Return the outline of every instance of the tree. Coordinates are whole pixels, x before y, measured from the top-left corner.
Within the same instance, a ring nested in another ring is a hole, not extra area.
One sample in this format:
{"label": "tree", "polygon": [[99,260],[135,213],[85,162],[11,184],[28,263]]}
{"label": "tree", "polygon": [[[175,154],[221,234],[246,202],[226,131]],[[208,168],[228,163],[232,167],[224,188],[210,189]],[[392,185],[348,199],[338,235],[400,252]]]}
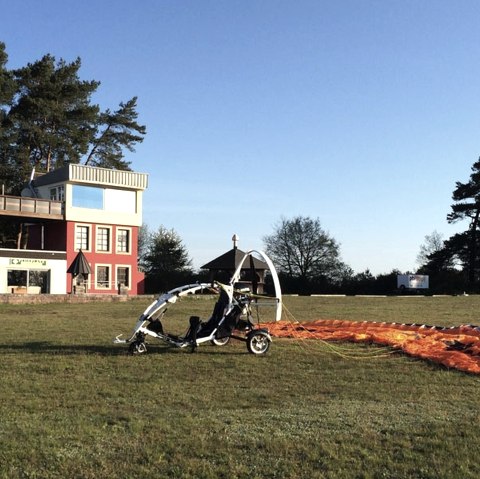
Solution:
{"label": "tree", "polygon": [[33,168],[41,172],[46,172],[69,163],[77,163],[108,168],[129,170],[129,163],[124,160],[124,150],[134,151],[134,146],[142,141],[146,131],[145,126],[137,124],[136,97],[120,104],[118,110],[101,112],[99,105],[92,104],[92,96],[101,84],[97,81],[84,81],[79,78],[81,63],[80,57],[70,63],[61,59],[57,62],[53,56],[47,55],[25,67],[10,71],[5,68],[7,58],[4,45],[0,43],[0,167],[5,184],[12,194],[17,194]]}
{"label": "tree", "polygon": [[164,226],[160,226],[156,232],[151,234],[149,238],[149,244],[143,260],[146,276],[147,289],[154,291],[168,290],[177,285],[192,274],[191,260],[185,247],[179,235],[172,229],[168,230]]}
{"label": "tree", "polygon": [[5,44],[2,42],[0,42],[0,116],[0,121],[5,113],[5,106],[9,105],[12,101],[15,89],[15,84],[11,72],[7,71],[6,65],[8,60],[8,56],[5,50]]}
{"label": "tree", "polygon": [[445,241],[442,248],[428,255],[427,260],[418,271],[419,274],[426,274],[430,276],[430,292],[437,294],[452,294],[467,291],[473,291],[472,284],[469,280],[466,273],[468,270],[470,234],[468,231],[456,234]]}
{"label": "tree", "polygon": [[467,219],[469,220],[468,233],[468,258],[467,263],[468,279],[471,284],[475,283],[477,279],[477,269],[478,259],[477,254],[478,232],[480,212],[480,160],[477,160],[471,168],[472,172],[469,181],[465,183],[456,182],[456,187],[452,195],[452,198],[454,202],[451,206],[452,211],[447,216],[447,222],[453,223]]}
{"label": "tree", "polygon": [[420,267],[424,265],[429,261],[429,257],[433,254],[443,249],[444,246],[443,235],[434,230],[431,234],[424,237],[424,243],[420,247],[419,252],[417,256],[417,262]]}
{"label": "tree", "polygon": [[298,216],[290,220],[282,218],[275,228],[273,234],[265,236],[263,239],[267,253],[271,257],[279,271],[284,273],[290,277],[295,277],[299,279],[300,287],[305,291],[309,282],[314,278],[323,277],[333,279],[346,267],[340,260],[339,245],[329,234],[322,229],[319,219],[312,219],[308,217]]}
{"label": "tree", "polygon": [[7,120],[13,147],[12,153],[16,156],[16,162],[29,169],[33,167],[41,171],[49,171],[68,162],[78,163],[87,150],[94,131],[94,127],[99,115],[99,106],[90,104],[90,97],[98,89],[99,81],[81,81],[78,76],[78,71],[81,65],[80,58],[69,64],[62,60],[57,63],[52,55],[45,55],[42,59],[19,69],[13,71],[16,87],[15,100],[8,113]]}
{"label": "tree", "polygon": [[153,238],[149,228],[147,224],[143,223],[141,227],[139,228],[138,239],[137,262],[140,269],[145,270],[147,266],[146,263],[146,257],[148,254],[151,247]]}
{"label": "tree", "polygon": [[120,103],[119,109],[112,113],[109,109],[100,115],[96,125],[95,133],[91,140],[90,144],[91,148],[85,159],[85,165],[98,166],[106,168],[123,169],[129,169],[129,164],[123,160],[123,150],[125,148],[132,152],[136,143],[143,141],[143,136],[146,131],[145,127],[138,125],[137,120],[138,115],[136,109],[137,96],[125,103]]}
{"label": "tree", "polygon": [[8,167],[7,160],[5,157],[5,153],[8,149],[9,143],[5,128],[7,113],[13,101],[15,90],[15,83],[12,73],[5,68],[8,60],[8,56],[5,50],[5,44],[0,41],[0,176],[3,185],[7,185],[11,183],[14,170]]}

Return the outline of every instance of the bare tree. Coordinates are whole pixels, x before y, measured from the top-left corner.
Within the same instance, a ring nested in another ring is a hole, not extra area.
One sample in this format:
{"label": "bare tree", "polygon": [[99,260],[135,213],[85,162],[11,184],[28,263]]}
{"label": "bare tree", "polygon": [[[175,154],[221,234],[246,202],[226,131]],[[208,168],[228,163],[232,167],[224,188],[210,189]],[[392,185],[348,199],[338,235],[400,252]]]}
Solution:
{"label": "bare tree", "polygon": [[424,237],[424,243],[420,246],[420,250],[416,258],[417,264],[421,267],[427,264],[429,260],[429,256],[443,249],[444,245],[443,235],[438,232],[435,229],[431,234]]}
{"label": "bare tree", "polygon": [[297,277],[304,281],[320,276],[332,277],[344,266],[340,259],[338,242],[322,229],[319,219],[312,219],[308,217],[297,216],[290,220],[282,218],[275,228],[273,234],[265,236],[263,240],[265,244],[267,253],[271,256],[280,271],[289,275]]}

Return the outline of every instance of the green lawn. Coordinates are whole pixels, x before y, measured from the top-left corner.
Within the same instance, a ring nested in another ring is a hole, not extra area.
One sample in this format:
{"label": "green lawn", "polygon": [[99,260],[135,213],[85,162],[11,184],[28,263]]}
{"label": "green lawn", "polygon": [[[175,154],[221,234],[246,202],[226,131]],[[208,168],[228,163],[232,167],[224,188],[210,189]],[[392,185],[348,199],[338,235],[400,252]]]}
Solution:
{"label": "green lawn", "polygon": [[[408,357],[399,353],[370,357],[377,347],[352,344],[341,345],[342,356],[334,353],[317,341],[275,340],[266,356],[258,357],[248,354],[244,343],[234,342],[224,347],[202,346],[194,354],[155,343],[149,345],[148,355],[128,357],[125,346],[112,344],[112,339],[121,332],[127,336],[146,304],[137,301],[124,303],[56,304],[38,306],[20,305],[0,305],[1,338],[0,409],[0,478],[421,478],[476,478],[480,476],[478,427],[480,378]],[[289,312],[296,320],[337,319],[409,322],[444,325],[479,324],[480,296],[428,298],[311,298],[291,297],[284,299]],[[165,327],[177,333],[186,328],[190,313],[206,317],[213,307],[213,299],[188,299],[181,302]]]}

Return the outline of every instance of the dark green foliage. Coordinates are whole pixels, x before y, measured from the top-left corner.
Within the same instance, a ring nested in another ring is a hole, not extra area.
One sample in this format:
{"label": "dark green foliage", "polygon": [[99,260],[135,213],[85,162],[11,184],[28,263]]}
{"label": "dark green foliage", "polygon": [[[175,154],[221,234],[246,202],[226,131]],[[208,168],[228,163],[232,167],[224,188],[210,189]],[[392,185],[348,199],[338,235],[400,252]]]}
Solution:
{"label": "dark green foliage", "polygon": [[173,229],[169,230],[161,225],[156,232],[149,235],[147,239],[148,246],[143,246],[146,251],[142,260],[146,276],[146,284],[147,292],[157,292],[166,291],[174,287],[182,285],[192,276],[191,261],[179,235]]}
{"label": "dark green foliage", "polygon": [[85,161],[85,165],[97,166],[116,169],[129,169],[128,163],[123,160],[123,150],[125,148],[132,152],[136,143],[143,141],[143,136],[146,132],[145,127],[138,124],[137,119],[136,104],[137,98],[135,97],[125,103],[120,103],[119,109],[114,112],[108,110],[100,115],[97,123],[94,137],[91,143],[91,149]]}
{"label": "dark green foliage", "polygon": [[15,84],[12,73],[6,69],[6,65],[8,60],[8,56],[5,50],[5,44],[2,42],[0,42],[0,113],[3,114],[4,112],[4,105],[8,105],[12,102],[15,89]]}
{"label": "dark green foliage", "polygon": [[[463,235],[462,241],[453,240],[450,250],[454,255],[461,256],[468,273],[468,279],[471,285],[478,281],[478,234],[480,210],[480,159],[473,164],[469,181],[465,183],[458,182],[451,198],[455,201],[451,206],[452,210],[446,219],[451,223],[467,219],[469,220],[468,230]],[[455,248],[459,245],[462,245],[460,250]],[[462,250],[467,253],[462,255]]]}
{"label": "dark green foliage", "polygon": [[397,293],[397,276],[402,273],[398,270],[394,270],[386,274],[373,275],[368,269],[363,272],[358,273],[346,279],[342,284],[342,291],[346,294],[356,294],[388,295]]}
{"label": "dark green foliage", "polygon": [[447,293],[478,292],[480,253],[478,245],[480,238],[479,224],[480,210],[480,159],[472,165],[472,172],[468,181],[464,183],[458,181],[452,195],[453,202],[451,206],[451,211],[447,216],[447,222],[452,223],[468,220],[468,226],[465,231],[455,234],[448,239],[442,242],[438,236],[426,237],[427,243],[423,248],[423,254],[419,255],[421,259],[421,266],[418,273],[430,275],[431,293]]}
{"label": "dark green foliage", "polygon": [[418,271],[419,274],[427,274],[430,278],[430,292],[437,294],[443,293],[452,294],[457,294],[465,292],[474,292],[475,288],[474,284],[469,281],[468,272],[470,234],[467,230],[467,232],[455,234],[447,240],[443,242],[443,247],[433,252],[427,256],[427,261]]}
{"label": "dark green foliage", "polygon": [[69,163],[79,163],[117,169],[129,169],[129,163],[123,159],[125,149],[133,152],[135,144],[142,141],[145,134],[145,127],[137,123],[136,97],[120,105],[118,110],[101,112],[99,105],[92,104],[92,96],[101,84],[97,81],[84,81],[79,78],[81,63],[80,57],[70,63],[62,59],[57,62],[53,56],[47,55],[25,67],[10,71],[5,68],[7,57],[4,44],[0,44],[0,108],[1,112],[0,149],[0,173],[7,192],[11,194],[18,194],[23,184],[28,178],[33,167],[40,172],[46,172]]}
{"label": "dark green foliage", "polygon": [[9,148],[9,137],[7,129],[7,116],[9,108],[13,101],[15,90],[15,84],[12,73],[6,69],[6,65],[8,58],[5,48],[5,44],[0,41],[0,177],[3,185],[9,185],[14,184],[15,170],[10,163],[6,155]]}
{"label": "dark green foliage", "polygon": [[33,166],[48,172],[56,166],[62,166],[66,161],[77,162],[86,153],[92,132],[92,124],[98,115],[98,106],[89,105],[90,97],[100,83],[79,81],[78,72],[80,65],[80,58],[69,64],[62,60],[56,64],[53,56],[46,55],[41,60],[13,72],[17,83],[17,95],[15,103],[8,114],[14,131],[17,135],[18,156],[24,157]]}

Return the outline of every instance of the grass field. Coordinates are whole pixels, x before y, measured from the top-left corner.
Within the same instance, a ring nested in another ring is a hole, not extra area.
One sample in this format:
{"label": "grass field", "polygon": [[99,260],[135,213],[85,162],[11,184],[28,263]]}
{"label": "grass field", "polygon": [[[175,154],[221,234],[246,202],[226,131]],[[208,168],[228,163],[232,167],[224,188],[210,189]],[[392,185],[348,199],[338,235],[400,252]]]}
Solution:
{"label": "grass field", "polygon": [[[20,305],[0,305],[0,342],[1,362],[0,385],[0,478],[418,478],[479,478],[479,441],[480,378],[407,357],[399,353],[369,357],[378,348],[353,344],[343,344],[341,357],[316,341],[275,340],[266,357],[249,355],[244,344],[235,341],[224,347],[201,346],[194,355],[156,343],[150,345],[148,355],[129,357],[124,346],[111,344],[117,333],[128,335],[146,303],[136,301],[126,303],[54,304],[38,306]],[[409,322],[443,325],[479,324],[480,296],[428,298],[311,298],[285,297],[286,307],[297,320],[340,319]],[[190,313],[206,318],[213,307],[213,299],[187,299],[181,302],[166,327],[177,333],[186,327]]]}

